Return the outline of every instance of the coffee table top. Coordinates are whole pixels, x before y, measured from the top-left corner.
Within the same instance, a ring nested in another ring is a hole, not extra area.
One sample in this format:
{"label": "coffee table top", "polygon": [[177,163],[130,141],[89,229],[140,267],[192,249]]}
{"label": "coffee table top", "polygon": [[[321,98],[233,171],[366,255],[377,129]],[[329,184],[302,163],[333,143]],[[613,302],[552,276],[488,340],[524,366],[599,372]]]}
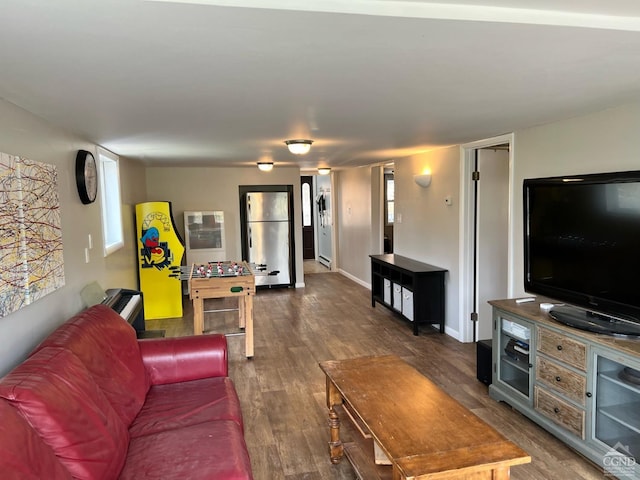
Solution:
{"label": "coffee table top", "polygon": [[347,360],[322,362],[320,366],[339,392],[343,400],[361,419],[377,443],[405,476],[409,477],[454,470],[459,473],[467,469],[477,469],[478,465],[507,466],[531,462],[528,454],[507,439],[405,362],[396,356],[358,357]]}

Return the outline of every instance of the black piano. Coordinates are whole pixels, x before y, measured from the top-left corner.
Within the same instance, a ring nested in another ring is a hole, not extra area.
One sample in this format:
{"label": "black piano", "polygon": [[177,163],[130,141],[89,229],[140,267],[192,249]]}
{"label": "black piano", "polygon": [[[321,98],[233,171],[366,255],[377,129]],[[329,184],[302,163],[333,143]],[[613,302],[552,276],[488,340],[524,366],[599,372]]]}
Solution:
{"label": "black piano", "polygon": [[135,329],[138,338],[143,338],[164,337],[164,330],[146,330],[145,323],[143,296],[142,292],[134,290],[119,288],[115,288],[106,290],[104,299],[101,303],[106,305],[115,311]]}

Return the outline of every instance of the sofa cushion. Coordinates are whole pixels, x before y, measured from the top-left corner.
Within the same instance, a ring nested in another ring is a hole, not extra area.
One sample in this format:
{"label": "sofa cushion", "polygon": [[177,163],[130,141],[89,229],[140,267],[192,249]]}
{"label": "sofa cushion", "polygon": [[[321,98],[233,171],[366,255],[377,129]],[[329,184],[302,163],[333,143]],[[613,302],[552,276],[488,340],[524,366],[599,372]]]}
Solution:
{"label": "sofa cushion", "polygon": [[217,377],[180,383],[153,386],[149,391],[145,404],[130,428],[129,432],[131,437],[136,437],[220,419],[235,421],[242,429],[243,425],[239,400],[231,379],[227,377]]}
{"label": "sofa cushion", "polygon": [[47,347],[40,350],[8,374],[0,383],[0,396],[9,401],[36,431],[46,444],[50,446],[63,465],[78,479],[108,479],[117,477],[124,463],[129,439],[127,429],[79,359],[68,350],[51,347]]}
{"label": "sofa cushion", "polygon": [[241,427],[234,421],[219,420],[161,432],[131,439],[126,464],[120,476],[120,480],[138,480],[142,478],[164,480],[252,480],[251,465]]}
{"label": "sofa cushion", "polygon": [[149,373],[151,385],[167,384],[220,376],[228,376],[227,340],[223,334],[208,334],[182,337],[140,340],[139,344],[142,360]]}
{"label": "sofa cushion", "polygon": [[62,465],[56,457],[50,447],[46,445],[14,407],[4,400],[0,400],[0,477],[4,480],[39,480],[43,479],[54,480],[71,480],[71,475]]}
{"label": "sofa cushion", "polygon": [[112,406],[127,426],[131,423],[144,403],[145,397],[150,385],[148,375],[142,361],[136,336],[135,330],[114,311],[105,305],[96,305],[78,314],[60,327],[41,343],[37,350],[51,346],[61,347],[70,350],[82,361],[96,383],[100,387]]}

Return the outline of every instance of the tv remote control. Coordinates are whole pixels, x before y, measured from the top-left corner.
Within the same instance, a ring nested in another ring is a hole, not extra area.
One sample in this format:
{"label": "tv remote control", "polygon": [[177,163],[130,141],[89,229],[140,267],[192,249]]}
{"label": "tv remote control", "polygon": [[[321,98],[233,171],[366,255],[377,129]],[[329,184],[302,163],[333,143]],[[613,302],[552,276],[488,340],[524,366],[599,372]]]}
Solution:
{"label": "tv remote control", "polygon": [[515,300],[516,303],[518,304],[522,303],[526,303],[535,301],[535,297],[528,297],[526,298],[520,298]]}

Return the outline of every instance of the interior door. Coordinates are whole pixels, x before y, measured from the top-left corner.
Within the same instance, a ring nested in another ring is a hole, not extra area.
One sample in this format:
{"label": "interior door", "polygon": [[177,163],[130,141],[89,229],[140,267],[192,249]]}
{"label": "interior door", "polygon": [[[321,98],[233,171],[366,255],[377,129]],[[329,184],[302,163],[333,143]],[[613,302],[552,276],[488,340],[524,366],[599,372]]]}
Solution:
{"label": "interior door", "polygon": [[478,151],[478,170],[480,174],[478,184],[477,207],[477,279],[476,284],[478,321],[476,327],[477,340],[490,339],[492,335],[492,312],[488,301],[508,297],[508,216],[509,150],[489,147]]}
{"label": "interior door", "polygon": [[302,176],[301,179],[302,203],[302,225],[303,247],[303,260],[315,259],[315,247],[314,240],[315,236],[314,229],[313,200],[313,176]]}

